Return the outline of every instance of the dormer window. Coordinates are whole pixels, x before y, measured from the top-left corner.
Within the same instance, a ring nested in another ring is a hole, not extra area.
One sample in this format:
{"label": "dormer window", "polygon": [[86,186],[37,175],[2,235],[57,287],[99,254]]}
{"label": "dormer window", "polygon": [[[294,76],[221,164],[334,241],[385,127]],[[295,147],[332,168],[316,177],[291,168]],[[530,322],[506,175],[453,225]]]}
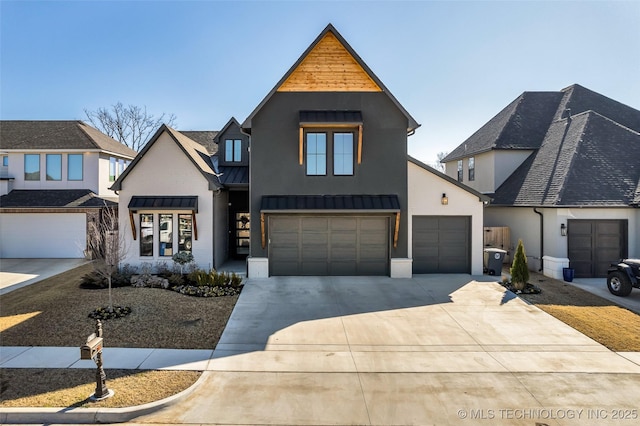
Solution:
{"label": "dormer window", "polygon": [[225,162],[242,162],[242,140],[238,139],[227,139],[225,142]]}

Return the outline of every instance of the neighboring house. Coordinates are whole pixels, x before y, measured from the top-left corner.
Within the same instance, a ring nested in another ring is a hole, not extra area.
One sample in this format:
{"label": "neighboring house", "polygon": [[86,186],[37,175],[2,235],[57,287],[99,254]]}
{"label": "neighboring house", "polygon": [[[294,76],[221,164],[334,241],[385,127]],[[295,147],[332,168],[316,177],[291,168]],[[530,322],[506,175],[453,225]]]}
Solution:
{"label": "neighboring house", "polygon": [[[334,28],[329,24],[242,124],[232,119],[218,132],[180,132],[163,125],[113,186],[120,196],[120,229],[129,241],[130,249],[125,262],[135,265],[168,261],[176,251],[191,250],[198,266],[219,268],[227,259],[247,258],[249,276],[258,277],[273,275],[386,275],[409,278],[413,273],[446,272],[482,274],[482,214],[487,198],[407,156],[407,139],[419,126]],[[188,247],[182,234],[193,236]],[[447,206],[442,201],[443,193],[450,197]]]}
{"label": "neighboring house", "polygon": [[80,258],[85,255],[88,221],[98,218],[98,213],[105,204],[116,206],[117,195],[108,189],[137,153],[81,121],[0,121],[0,154],[2,161],[0,172],[0,258]]}
{"label": "neighboring house", "polygon": [[576,84],[557,92],[525,92],[453,151],[444,159],[446,174],[491,197],[491,205],[486,209],[484,222],[487,227],[509,226],[511,237],[509,250],[522,238],[529,258],[529,268],[543,270],[546,275],[561,278],[564,266],[574,268],[576,277],[604,277],[610,263],[624,257],[640,257],[640,121],[639,111]]}

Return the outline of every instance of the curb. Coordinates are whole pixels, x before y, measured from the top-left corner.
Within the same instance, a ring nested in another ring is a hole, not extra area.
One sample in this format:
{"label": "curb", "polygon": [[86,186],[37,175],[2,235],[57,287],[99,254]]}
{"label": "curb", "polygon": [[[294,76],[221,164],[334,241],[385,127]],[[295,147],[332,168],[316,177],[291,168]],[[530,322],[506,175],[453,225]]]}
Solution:
{"label": "curb", "polygon": [[63,424],[124,423],[141,416],[150,414],[161,409],[171,406],[192,393],[198,388],[207,372],[203,371],[197,381],[188,388],[174,395],[160,400],[137,406],[118,408],[40,408],[34,407],[0,408],[0,425],[7,424],[50,424],[54,423]]}

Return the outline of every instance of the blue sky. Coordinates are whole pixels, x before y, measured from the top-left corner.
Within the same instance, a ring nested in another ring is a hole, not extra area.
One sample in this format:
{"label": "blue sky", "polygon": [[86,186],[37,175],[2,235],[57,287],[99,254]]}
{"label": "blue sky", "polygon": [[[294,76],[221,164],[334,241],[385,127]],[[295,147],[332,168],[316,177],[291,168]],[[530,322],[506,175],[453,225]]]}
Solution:
{"label": "blue sky", "polygon": [[177,116],[176,128],[184,130],[218,130],[233,116],[242,121],[260,102],[328,23],[332,23],[422,127],[409,140],[409,153],[428,163],[435,162],[437,153],[452,150],[524,91],[556,91],[576,83],[640,110],[640,2],[592,1],[377,1],[27,1],[0,0],[0,119],[85,119],[84,108],[92,110],[119,102],[144,106],[153,114],[172,113]]}

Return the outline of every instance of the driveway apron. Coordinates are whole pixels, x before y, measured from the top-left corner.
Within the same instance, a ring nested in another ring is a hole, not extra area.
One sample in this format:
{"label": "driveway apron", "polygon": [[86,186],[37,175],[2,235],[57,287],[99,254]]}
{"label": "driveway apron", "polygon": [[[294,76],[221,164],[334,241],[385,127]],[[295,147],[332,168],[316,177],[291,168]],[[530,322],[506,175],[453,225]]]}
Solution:
{"label": "driveway apron", "polygon": [[614,410],[640,410],[640,359],[632,354],[617,354],[505,290],[493,277],[460,275],[425,275],[403,280],[380,277],[278,277],[248,280],[197,390],[176,404],[134,421],[144,423],[334,425],[339,424],[403,425],[412,424],[570,424],[621,424]]}

